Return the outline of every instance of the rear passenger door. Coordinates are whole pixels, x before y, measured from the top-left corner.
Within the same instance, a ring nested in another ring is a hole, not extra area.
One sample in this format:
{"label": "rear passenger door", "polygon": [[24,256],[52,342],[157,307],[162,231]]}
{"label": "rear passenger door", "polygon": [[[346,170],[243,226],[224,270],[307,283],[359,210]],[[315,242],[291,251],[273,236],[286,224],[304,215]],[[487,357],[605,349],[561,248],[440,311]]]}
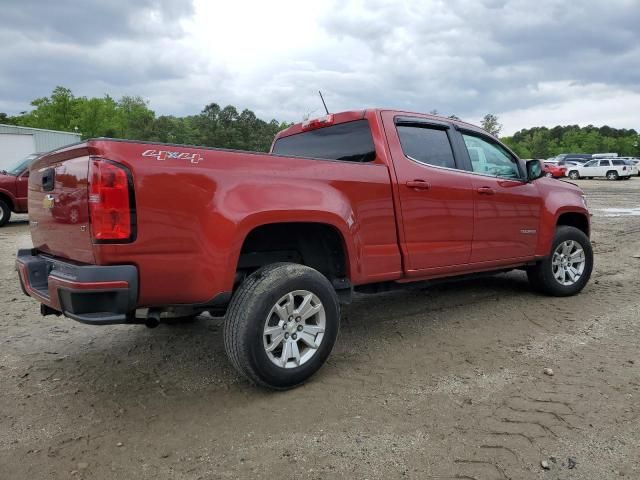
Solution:
{"label": "rear passenger door", "polygon": [[611,170],[612,170],[610,160],[601,160],[600,159],[599,164],[597,171],[598,171],[598,176],[606,176],[607,172]]}
{"label": "rear passenger door", "polygon": [[431,269],[448,268],[469,263],[473,233],[473,205],[472,176],[457,163],[451,138],[455,131],[449,123],[419,117],[395,116],[393,112],[382,112],[383,123],[392,157],[397,183],[396,187],[400,205],[398,211],[402,233],[401,246],[405,260],[405,269],[408,275],[416,275]]}

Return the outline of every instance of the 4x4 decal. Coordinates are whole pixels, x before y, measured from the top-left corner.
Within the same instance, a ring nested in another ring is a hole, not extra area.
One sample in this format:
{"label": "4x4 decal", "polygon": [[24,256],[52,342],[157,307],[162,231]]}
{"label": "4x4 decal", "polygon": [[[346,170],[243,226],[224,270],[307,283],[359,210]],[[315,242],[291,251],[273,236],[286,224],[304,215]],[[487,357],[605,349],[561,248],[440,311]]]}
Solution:
{"label": "4x4 decal", "polygon": [[193,164],[197,164],[203,159],[201,155],[197,153],[191,153],[170,151],[160,150],[147,150],[142,153],[142,157],[153,157],[161,161],[172,159],[185,160],[189,160]]}

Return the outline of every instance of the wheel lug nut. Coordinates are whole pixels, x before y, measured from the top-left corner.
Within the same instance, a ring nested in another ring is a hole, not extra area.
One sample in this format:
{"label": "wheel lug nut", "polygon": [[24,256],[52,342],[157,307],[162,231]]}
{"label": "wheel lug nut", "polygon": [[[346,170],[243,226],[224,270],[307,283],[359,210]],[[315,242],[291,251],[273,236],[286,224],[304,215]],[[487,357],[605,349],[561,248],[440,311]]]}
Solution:
{"label": "wheel lug nut", "polygon": [[298,325],[297,329],[298,331],[302,331],[303,330],[303,326],[302,325]]}
{"label": "wheel lug nut", "polygon": [[297,338],[297,334],[294,333],[292,336],[292,339],[296,340]]}
{"label": "wheel lug nut", "polygon": [[295,321],[298,322],[302,321],[301,320],[301,317],[297,316],[299,317],[296,317]]}
{"label": "wheel lug nut", "polygon": [[289,316],[288,319],[288,321],[291,321],[289,322],[293,321],[294,317],[293,316]]}

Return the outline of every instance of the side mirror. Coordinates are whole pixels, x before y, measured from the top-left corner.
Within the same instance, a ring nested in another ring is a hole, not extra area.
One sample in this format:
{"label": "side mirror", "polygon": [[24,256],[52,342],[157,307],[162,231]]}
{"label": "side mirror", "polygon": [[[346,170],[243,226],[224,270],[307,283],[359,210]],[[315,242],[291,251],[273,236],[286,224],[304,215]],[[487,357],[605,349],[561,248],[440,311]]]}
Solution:
{"label": "side mirror", "polygon": [[544,175],[544,171],[541,160],[530,160],[526,162],[527,180],[530,181],[536,180]]}

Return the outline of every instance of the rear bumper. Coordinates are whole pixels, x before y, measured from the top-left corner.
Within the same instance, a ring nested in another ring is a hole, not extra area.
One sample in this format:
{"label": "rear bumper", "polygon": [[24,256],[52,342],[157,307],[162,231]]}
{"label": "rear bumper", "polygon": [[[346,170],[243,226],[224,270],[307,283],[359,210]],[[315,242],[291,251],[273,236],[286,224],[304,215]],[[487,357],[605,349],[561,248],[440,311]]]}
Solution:
{"label": "rear bumper", "polygon": [[23,291],[26,295],[33,297],[49,309],[42,309],[51,313],[61,313],[70,318],[87,324],[111,324],[128,323],[132,318],[136,308],[138,292],[138,276],[137,267],[130,265],[105,266],[81,265],[39,254],[30,249],[18,250],[16,266]]}

